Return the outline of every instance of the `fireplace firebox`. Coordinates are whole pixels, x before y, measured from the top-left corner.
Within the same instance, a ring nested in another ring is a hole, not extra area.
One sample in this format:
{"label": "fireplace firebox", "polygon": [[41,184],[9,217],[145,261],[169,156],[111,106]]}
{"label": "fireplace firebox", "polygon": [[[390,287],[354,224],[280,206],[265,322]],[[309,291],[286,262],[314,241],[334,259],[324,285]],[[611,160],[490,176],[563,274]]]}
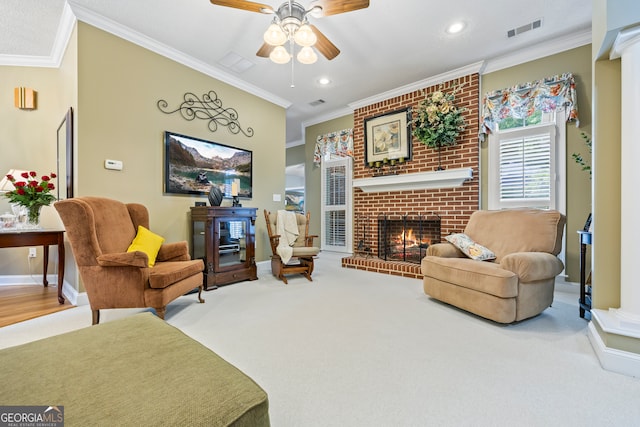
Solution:
{"label": "fireplace firebox", "polygon": [[412,214],[408,215],[380,214],[377,221],[378,235],[378,257],[386,261],[401,261],[420,264],[422,259],[426,255],[426,251],[430,244],[440,242],[441,224],[440,217],[434,213],[422,215]]}

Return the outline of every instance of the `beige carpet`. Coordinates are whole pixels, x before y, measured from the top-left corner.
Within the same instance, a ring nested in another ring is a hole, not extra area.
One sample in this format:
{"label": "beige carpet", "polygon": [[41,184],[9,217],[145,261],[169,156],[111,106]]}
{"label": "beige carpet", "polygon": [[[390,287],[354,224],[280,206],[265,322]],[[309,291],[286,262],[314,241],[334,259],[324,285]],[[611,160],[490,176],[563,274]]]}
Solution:
{"label": "beige carpet", "polygon": [[[640,423],[640,380],[605,371],[600,366],[586,335],[587,322],[578,316],[576,285],[558,285],[553,306],[537,317],[515,325],[501,326],[432,300],[422,293],[422,281],[340,268],[339,256],[322,252],[311,283],[301,276],[291,276],[288,286],[274,279],[265,265],[259,266],[259,280],[235,284],[205,293],[206,304],[197,304],[195,295],[184,296],[168,307],[166,320],[215,351],[256,380],[268,393],[273,427],[338,426],[634,426]],[[84,306],[0,329],[0,348],[91,325],[90,308]],[[130,314],[133,310],[106,310],[101,314],[104,322]]]}

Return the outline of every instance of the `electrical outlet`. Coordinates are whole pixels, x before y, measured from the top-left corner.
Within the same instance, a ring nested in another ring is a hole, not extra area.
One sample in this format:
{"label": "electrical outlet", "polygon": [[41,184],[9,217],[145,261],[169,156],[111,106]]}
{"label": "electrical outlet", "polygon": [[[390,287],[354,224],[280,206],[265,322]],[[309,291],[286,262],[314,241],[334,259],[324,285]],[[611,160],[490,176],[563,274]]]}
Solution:
{"label": "electrical outlet", "polygon": [[30,247],[29,250],[29,255],[28,253],[29,258],[35,258],[37,256],[36,249],[35,247]]}

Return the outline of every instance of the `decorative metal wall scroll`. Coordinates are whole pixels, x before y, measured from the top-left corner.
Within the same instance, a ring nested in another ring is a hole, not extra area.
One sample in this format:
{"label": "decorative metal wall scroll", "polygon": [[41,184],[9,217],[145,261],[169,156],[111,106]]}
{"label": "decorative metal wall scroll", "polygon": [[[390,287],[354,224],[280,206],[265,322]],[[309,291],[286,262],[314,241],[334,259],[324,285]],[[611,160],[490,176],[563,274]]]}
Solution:
{"label": "decorative metal wall scroll", "polygon": [[238,112],[233,108],[224,108],[215,91],[212,90],[202,95],[202,100],[195,94],[188,92],[183,95],[184,100],[179,107],[173,110],[169,110],[167,101],[161,99],[156,103],[159,110],[166,114],[172,114],[179,111],[185,120],[191,121],[195,119],[199,119],[208,121],[207,126],[211,132],[215,132],[219,126],[224,126],[233,134],[237,134],[241,132],[248,137],[253,137],[254,131],[250,126],[243,130],[238,120]]}

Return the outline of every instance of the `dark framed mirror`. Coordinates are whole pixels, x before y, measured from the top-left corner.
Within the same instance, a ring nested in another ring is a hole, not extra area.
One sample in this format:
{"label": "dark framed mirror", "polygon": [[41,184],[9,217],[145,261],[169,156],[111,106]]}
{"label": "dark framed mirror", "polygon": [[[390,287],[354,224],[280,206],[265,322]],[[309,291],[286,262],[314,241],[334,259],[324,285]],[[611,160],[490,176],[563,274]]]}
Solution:
{"label": "dark framed mirror", "polygon": [[58,199],[69,198],[73,198],[73,111],[70,106],[57,130],[57,179]]}

